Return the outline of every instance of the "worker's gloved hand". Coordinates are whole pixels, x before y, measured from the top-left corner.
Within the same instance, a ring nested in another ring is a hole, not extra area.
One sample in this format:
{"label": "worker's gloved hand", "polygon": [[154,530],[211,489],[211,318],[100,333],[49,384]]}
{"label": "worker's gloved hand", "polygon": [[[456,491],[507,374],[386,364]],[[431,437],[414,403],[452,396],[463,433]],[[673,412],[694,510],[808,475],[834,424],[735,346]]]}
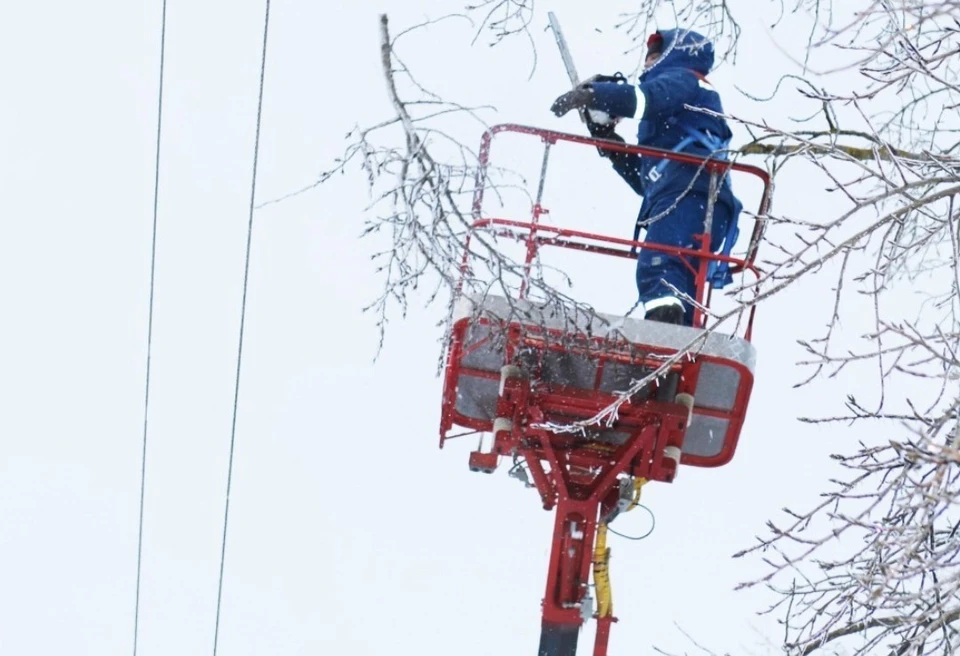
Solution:
{"label": "worker's gloved hand", "polygon": [[[586,124],[591,136],[598,139],[602,139],[614,141],[626,144],[626,140],[615,131],[615,123],[601,123],[594,121],[588,112]],[[609,159],[615,162],[630,156],[625,153],[605,149],[598,147],[598,151],[601,156]]]}
{"label": "worker's gloved hand", "polygon": [[625,140],[615,131],[616,123],[610,122],[597,122],[588,113],[586,122],[589,132],[594,138],[614,140],[625,143]]}
{"label": "worker's gloved hand", "polygon": [[557,117],[561,117],[573,109],[579,109],[588,107],[592,101],[593,95],[593,90],[587,86],[580,86],[556,98],[550,109]]}

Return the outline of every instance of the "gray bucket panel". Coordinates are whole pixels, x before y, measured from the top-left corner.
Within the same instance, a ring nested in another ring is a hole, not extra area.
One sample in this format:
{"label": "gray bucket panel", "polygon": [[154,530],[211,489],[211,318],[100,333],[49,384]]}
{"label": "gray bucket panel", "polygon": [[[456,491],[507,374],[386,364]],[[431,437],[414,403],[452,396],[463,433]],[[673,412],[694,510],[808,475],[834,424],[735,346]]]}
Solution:
{"label": "gray bucket panel", "polygon": [[494,419],[499,392],[499,380],[482,378],[462,374],[458,379],[457,390],[456,410],[461,414],[472,419],[492,421]]}
{"label": "gray bucket panel", "polygon": [[540,379],[545,382],[581,389],[593,390],[595,385],[597,365],[597,360],[578,353],[565,352],[547,349],[542,355]]}
{"label": "gray bucket panel", "polygon": [[727,434],[729,422],[724,419],[694,414],[691,425],[687,428],[683,444],[682,450],[685,455],[704,457],[713,457],[718,455],[723,449]]}
{"label": "gray bucket panel", "polygon": [[712,362],[702,362],[695,393],[695,402],[696,406],[728,411],[733,409],[737,394],[741,381],[741,376],[738,370],[730,366]]}
{"label": "gray bucket panel", "polygon": [[[496,337],[484,342],[461,359],[462,365],[469,368],[486,371],[499,372],[504,363],[504,355],[502,345]],[[488,337],[491,333],[491,328],[486,325],[471,323],[466,332],[464,343],[464,349],[471,349],[481,340]]]}
{"label": "gray bucket panel", "polygon": [[599,387],[600,391],[611,393],[628,389],[634,381],[638,381],[645,377],[650,371],[648,368],[638,365],[632,365],[614,361],[609,361],[605,363]]}

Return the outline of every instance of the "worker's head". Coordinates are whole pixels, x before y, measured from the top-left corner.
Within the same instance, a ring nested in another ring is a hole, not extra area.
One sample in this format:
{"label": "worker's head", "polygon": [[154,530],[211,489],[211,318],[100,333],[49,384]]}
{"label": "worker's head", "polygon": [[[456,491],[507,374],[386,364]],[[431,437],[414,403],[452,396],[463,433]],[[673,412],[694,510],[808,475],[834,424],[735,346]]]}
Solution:
{"label": "worker's head", "polygon": [[644,68],[649,69],[661,56],[663,49],[663,37],[659,32],[655,32],[648,37],[647,44],[647,50],[645,60]]}
{"label": "worker's head", "polygon": [[655,69],[683,68],[694,70],[704,75],[710,74],[714,63],[713,45],[708,38],[690,29],[676,28],[659,30],[648,36],[646,55],[644,65],[644,75]]}

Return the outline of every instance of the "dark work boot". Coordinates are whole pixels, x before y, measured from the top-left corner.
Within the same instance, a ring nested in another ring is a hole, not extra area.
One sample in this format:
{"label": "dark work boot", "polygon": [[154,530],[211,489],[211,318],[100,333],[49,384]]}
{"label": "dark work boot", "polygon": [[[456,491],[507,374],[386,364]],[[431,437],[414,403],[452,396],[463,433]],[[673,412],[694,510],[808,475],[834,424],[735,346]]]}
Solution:
{"label": "dark work boot", "polygon": [[682,305],[674,303],[658,305],[645,313],[644,319],[646,320],[678,325],[684,325],[685,311]]}

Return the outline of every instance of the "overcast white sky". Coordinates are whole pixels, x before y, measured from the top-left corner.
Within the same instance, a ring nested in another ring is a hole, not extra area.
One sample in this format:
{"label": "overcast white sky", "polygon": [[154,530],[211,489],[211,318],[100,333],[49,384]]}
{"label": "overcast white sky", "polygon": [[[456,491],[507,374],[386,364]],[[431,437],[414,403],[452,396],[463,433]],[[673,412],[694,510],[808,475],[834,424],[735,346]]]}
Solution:
{"label": "overcast white sky", "polygon": [[[372,317],[360,312],[379,285],[369,255],[376,244],[358,240],[367,198],[362,176],[355,175],[256,213],[221,633],[221,654],[534,654],[553,516],[503,471],[492,478],[468,473],[466,442],[439,452],[438,306],[394,318],[382,358],[373,365],[377,336]],[[124,655],[131,652],[161,2],[8,3],[0,29],[4,100],[0,105],[0,545],[0,654]],[[263,17],[261,1],[171,2],[168,15],[152,391],[148,453],[140,654],[209,654],[212,645]],[[769,598],[758,592],[733,593],[735,583],[764,571],[759,563],[730,560],[784,506],[811,503],[825,473],[825,456],[852,432],[804,427],[794,417],[823,409],[839,386],[795,390],[798,337],[811,336],[829,314],[816,279],[762,306],[757,325],[758,371],[752,405],[734,463],[714,471],[683,470],[675,485],[650,488],[645,499],[657,515],[657,531],[641,544],[613,539],[612,581],[617,616],[610,653],[651,653],[651,645],[679,652],[693,649],[676,624],[716,651],[769,654],[781,632],[772,619],[753,616]],[[396,30],[451,6],[450,2],[336,3],[276,0],[272,10],[257,197],[266,201],[309,183],[341,152],[346,130],[390,116],[379,67],[377,15],[388,10]],[[428,86],[465,103],[497,104],[497,119],[579,131],[575,118],[554,119],[547,107],[567,82],[542,17],[534,24],[540,64],[529,82],[530,50],[521,39],[492,51],[456,23],[409,40],[401,51]],[[740,59],[713,76],[730,112],[773,121],[796,112],[796,95],[762,106],[734,91],[734,82],[766,94],[791,63],[773,47],[769,16],[745,16]],[[617,14],[594,15],[582,2],[545,5],[559,13],[582,75],[633,67],[609,29]],[[799,173],[780,178],[776,206],[803,217],[831,206]],[[592,153],[589,165],[554,168],[556,189],[614,187]],[[637,202],[620,190],[615,202],[599,193],[589,207],[629,232]],[[611,312],[630,306],[635,292],[628,270],[623,279],[586,281],[586,287],[607,289]],[[779,47],[799,54],[804,35],[780,29]],[[643,532],[645,515],[626,516],[621,531]]]}

